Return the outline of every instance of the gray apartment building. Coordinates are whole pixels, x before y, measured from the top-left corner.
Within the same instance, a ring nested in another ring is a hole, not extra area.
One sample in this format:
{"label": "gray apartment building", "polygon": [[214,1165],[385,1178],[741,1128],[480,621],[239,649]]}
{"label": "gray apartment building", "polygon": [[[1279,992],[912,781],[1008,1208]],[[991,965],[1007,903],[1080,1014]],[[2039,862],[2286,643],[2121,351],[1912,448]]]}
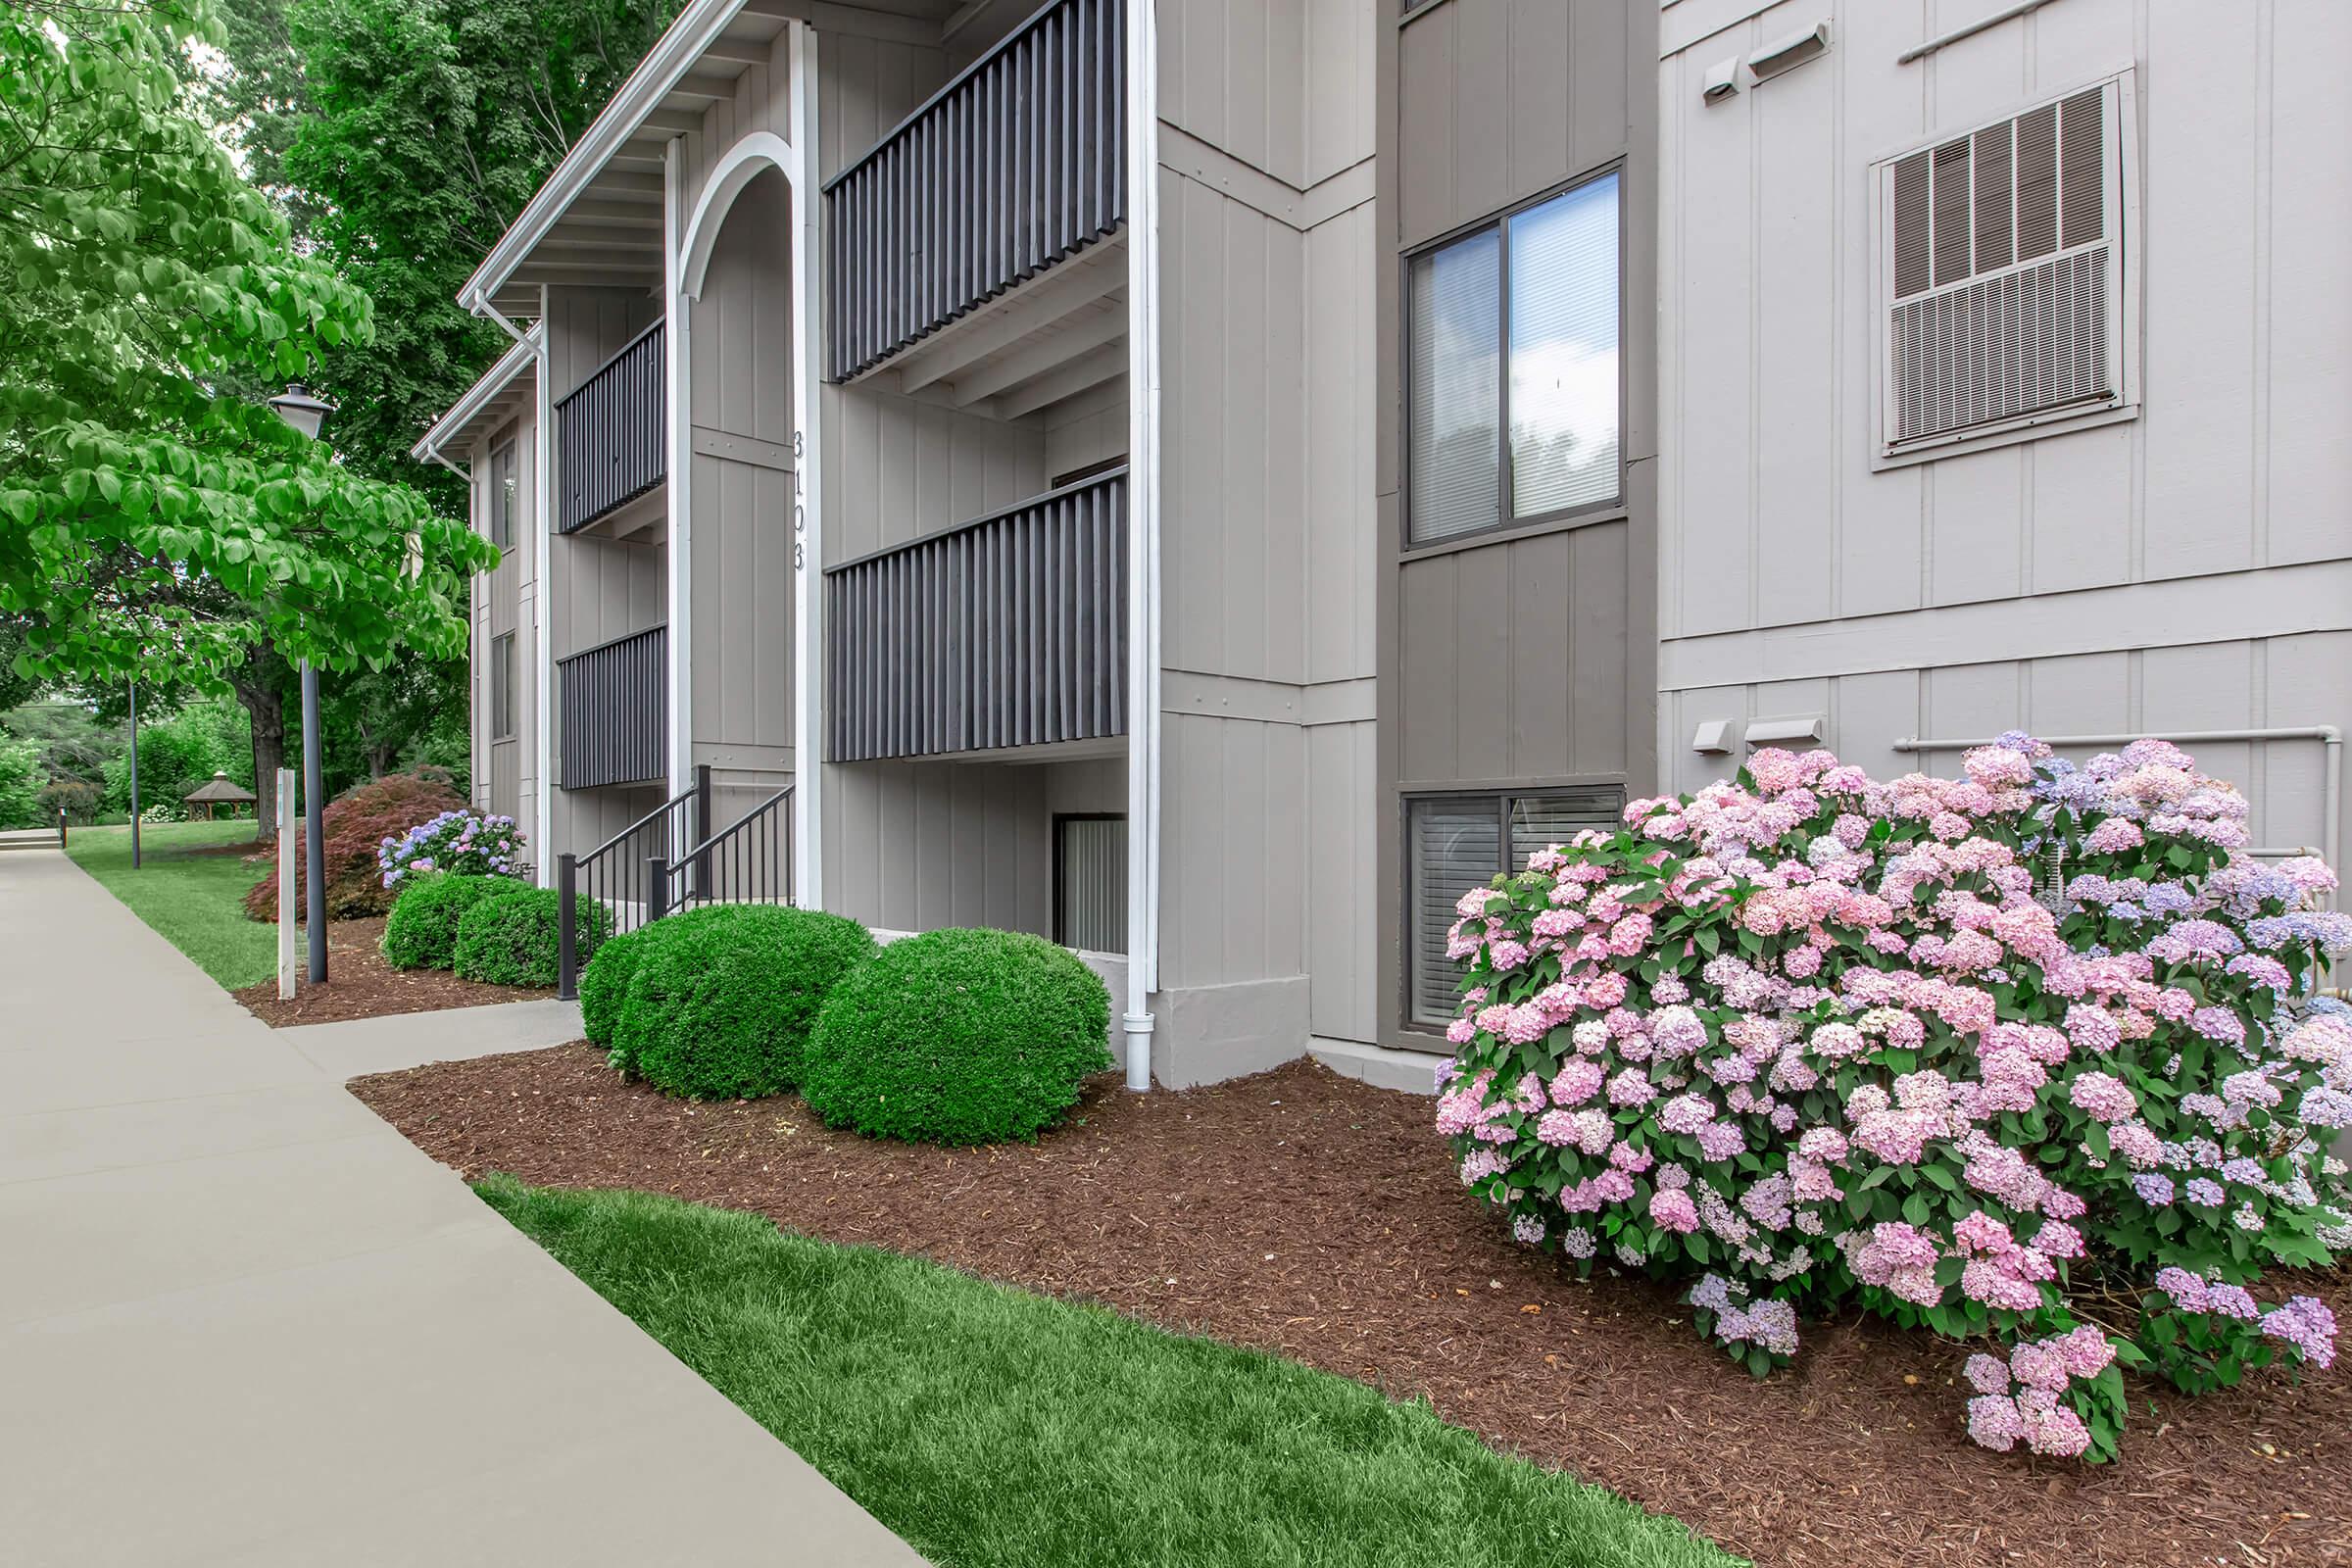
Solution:
{"label": "gray apartment building", "polygon": [[464,289],[514,346],[416,447],[469,476],[477,525],[506,551],[475,590],[475,797],[521,821],[543,881],[571,856],[585,896],[666,904],[672,876],[715,897],[791,897],[894,932],[985,923],[1076,947],[1112,982],[1120,1050],[1177,1086],[1258,1069],[1313,1050],[1352,1070],[1417,1078],[1452,1000],[1443,935],[1461,890],[1639,795],[1726,774],[1754,745],[1823,743],[1880,772],[1953,764],[1955,744],[2019,724],[2067,738],[2172,733],[2248,789],[2266,849],[2341,844],[2340,725],[2352,704],[2352,302],[2322,284],[2352,247],[2352,114],[2314,74],[2352,42],[2352,14],[2317,2],[1738,0],[692,0]]}

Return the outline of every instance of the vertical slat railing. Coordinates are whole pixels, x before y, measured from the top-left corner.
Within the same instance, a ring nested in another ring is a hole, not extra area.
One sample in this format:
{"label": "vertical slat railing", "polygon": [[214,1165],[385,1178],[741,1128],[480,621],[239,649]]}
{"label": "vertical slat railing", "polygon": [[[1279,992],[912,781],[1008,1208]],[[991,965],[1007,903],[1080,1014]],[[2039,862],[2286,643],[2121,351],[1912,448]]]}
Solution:
{"label": "vertical slat railing", "polygon": [[829,243],[828,375],[836,381],[852,378],[956,318],[1111,232],[1123,219],[1125,201],[1123,0],[1054,0],[987,52],[824,187]]}
{"label": "vertical slat railing", "polygon": [[846,761],[985,750],[1116,736],[1125,732],[1127,474],[1123,468],[1097,475],[952,530],[832,568],[827,573],[829,760]]}
{"label": "vertical slat railing", "polygon": [[568,790],[657,780],[665,775],[667,682],[666,626],[658,626],[560,659],[557,663],[560,785]]}
{"label": "vertical slat railing", "polygon": [[657,320],[556,405],[557,464],[556,522],[559,531],[569,532],[588,525],[662,483],[666,475],[666,385],[664,375],[664,322]]}

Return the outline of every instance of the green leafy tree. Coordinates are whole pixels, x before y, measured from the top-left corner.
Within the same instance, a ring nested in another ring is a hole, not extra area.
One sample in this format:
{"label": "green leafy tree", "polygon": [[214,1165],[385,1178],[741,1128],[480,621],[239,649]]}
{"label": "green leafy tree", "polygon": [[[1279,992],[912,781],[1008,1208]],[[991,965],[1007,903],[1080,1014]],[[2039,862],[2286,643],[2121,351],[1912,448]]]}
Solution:
{"label": "green leafy tree", "polygon": [[0,737],[0,830],[44,826],[49,813],[44,810],[40,797],[45,780],[40,770],[40,751],[36,743]]}
{"label": "green leafy tree", "polygon": [[289,658],[335,669],[463,654],[466,628],[458,608],[467,575],[492,564],[492,548],[407,486],[369,478],[234,389],[319,375],[338,348],[370,341],[375,321],[367,294],[319,260],[295,255],[285,218],[244,178],[185,104],[176,65],[188,40],[222,38],[203,1],[114,9],[36,3],[0,9],[0,611],[30,614],[19,674],[101,686],[129,680],[231,687],[253,716],[256,774],[277,766],[283,715],[270,710]]}
{"label": "green leafy tree", "polygon": [[[375,299],[378,328],[372,343],[327,367],[322,383],[340,401],[336,444],[359,471],[427,483],[408,455],[424,426],[458,398],[512,341],[456,304],[457,290],[675,14],[677,0],[294,0],[283,12],[307,95],[280,164],[317,253]],[[436,505],[462,516],[466,499],[456,476],[436,469],[429,481]],[[263,24],[254,24],[255,72],[278,79]],[[263,121],[250,140],[259,148],[277,127]],[[264,12],[282,0],[237,0]]]}

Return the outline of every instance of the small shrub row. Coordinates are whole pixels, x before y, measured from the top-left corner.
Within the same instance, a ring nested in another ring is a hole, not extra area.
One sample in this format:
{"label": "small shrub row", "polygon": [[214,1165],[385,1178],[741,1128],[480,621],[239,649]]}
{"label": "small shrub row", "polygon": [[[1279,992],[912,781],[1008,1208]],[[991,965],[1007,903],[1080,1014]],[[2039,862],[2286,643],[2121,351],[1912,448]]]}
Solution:
{"label": "small shrub row", "polygon": [[1033,1139],[1076,1104],[1084,1078],[1112,1064],[1105,1043],[1109,1002],[1103,983],[1070,953],[1034,936],[984,930],[940,930],[878,949],[865,928],[839,915],[782,907],[718,906],[681,913],[602,944],[580,979],[583,1028],[618,1070],[673,1095],[698,1099],[757,1098],[796,1088],[826,1123],[898,1139],[963,1145]]}
{"label": "small shrub row", "polygon": [[[526,888],[482,899],[462,914],[456,926],[453,968],[460,978],[499,985],[543,988],[555,986],[559,979],[560,895],[553,889]],[[576,901],[574,911],[575,953],[589,959],[613,925],[611,911],[595,901]]]}
{"label": "small shrub row", "polygon": [[477,905],[492,898],[529,890],[528,884],[511,876],[430,873],[407,878],[388,917],[381,950],[392,968],[454,968],[460,920]]}

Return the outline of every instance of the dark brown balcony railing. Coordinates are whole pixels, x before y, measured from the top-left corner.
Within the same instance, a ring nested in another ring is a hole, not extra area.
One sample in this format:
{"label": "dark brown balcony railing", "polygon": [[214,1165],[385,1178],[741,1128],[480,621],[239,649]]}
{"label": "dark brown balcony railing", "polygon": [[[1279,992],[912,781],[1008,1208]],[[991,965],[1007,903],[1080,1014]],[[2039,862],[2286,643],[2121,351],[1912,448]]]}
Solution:
{"label": "dark brown balcony railing", "polygon": [[667,664],[665,626],[657,626],[561,659],[556,663],[561,773],[557,783],[566,789],[657,781],[665,776]]}
{"label": "dark brown balcony railing", "polygon": [[1075,483],[943,533],[832,568],[827,575],[827,678],[830,760],[843,761],[1015,747],[1120,735],[1125,732],[1127,472],[1122,468]]}
{"label": "dark brown balcony railing", "polygon": [[1125,214],[1123,2],[1119,0],[1054,0],[974,63],[824,187],[829,247],[828,375],[837,382],[857,375],[950,321],[1116,228]]}
{"label": "dark brown balcony railing", "polygon": [[664,323],[659,319],[555,406],[557,448],[556,521],[559,532],[570,532],[592,523],[662,482],[666,472],[666,406]]}

